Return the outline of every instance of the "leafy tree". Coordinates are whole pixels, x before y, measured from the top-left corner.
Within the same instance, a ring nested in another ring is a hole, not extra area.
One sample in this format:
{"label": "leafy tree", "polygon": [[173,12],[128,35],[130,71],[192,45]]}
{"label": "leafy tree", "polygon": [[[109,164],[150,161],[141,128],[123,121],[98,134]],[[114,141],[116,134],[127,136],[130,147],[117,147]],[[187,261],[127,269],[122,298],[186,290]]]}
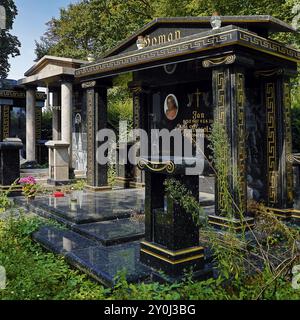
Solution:
{"label": "leafy tree", "polygon": [[[77,58],[86,58],[88,54],[92,53],[97,57],[107,50],[111,48],[137,30],[155,17],[162,16],[202,16],[206,15],[210,16],[214,11],[218,11],[221,15],[242,15],[269,14],[280,19],[291,23],[296,13],[293,13],[292,9],[298,0],[246,0],[242,1],[238,0],[233,0],[229,2],[226,0],[129,0],[125,1],[121,0],[83,0],[76,4],[69,5],[66,9],[61,9],[60,16],[58,19],[52,19],[48,24],[48,30],[36,45],[36,53],[39,58],[45,54],[49,54]],[[300,37],[296,35],[285,35],[276,36],[278,39],[283,40],[287,43],[293,43],[300,44]]]}
{"label": "leafy tree", "polygon": [[36,42],[36,53],[38,58],[45,54],[47,54],[85,59],[88,54],[92,53],[97,57],[136,30],[152,19],[152,6],[150,0],[130,0],[126,1],[118,0],[84,0],[77,4],[71,4],[65,9],[61,9],[60,16],[58,19],[52,19],[48,24],[48,30],[41,39],[40,42]]}
{"label": "leafy tree", "polygon": [[0,0],[0,5],[4,6],[6,10],[7,22],[6,20],[7,28],[0,31],[0,78],[6,78],[8,74],[10,66],[9,61],[9,56],[14,57],[20,54],[19,50],[20,44],[16,36],[11,35],[9,31],[11,30],[15,18],[17,14],[17,9],[14,0]]}

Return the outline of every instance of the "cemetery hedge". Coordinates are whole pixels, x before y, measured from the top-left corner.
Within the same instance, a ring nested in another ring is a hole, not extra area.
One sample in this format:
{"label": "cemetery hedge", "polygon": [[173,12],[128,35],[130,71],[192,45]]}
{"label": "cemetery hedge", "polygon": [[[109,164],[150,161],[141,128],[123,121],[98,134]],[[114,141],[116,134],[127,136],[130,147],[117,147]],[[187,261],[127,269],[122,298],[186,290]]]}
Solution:
{"label": "cemetery hedge", "polygon": [[[194,282],[187,276],[184,282],[172,285],[155,283],[127,284],[124,274],[120,274],[116,286],[112,289],[106,288],[92,281],[85,275],[69,267],[62,257],[46,252],[37,244],[32,242],[30,234],[46,221],[40,219],[42,218],[23,216],[17,218],[12,217],[0,221],[0,264],[6,267],[8,280],[6,290],[0,290],[0,299],[5,300],[100,300],[108,299],[135,300],[141,299],[150,300],[187,300],[191,299],[200,300],[218,300],[257,299],[261,290],[270,280],[267,272],[252,278],[245,282],[238,278],[227,281],[221,278],[208,280],[203,282]],[[274,300],[287,299],[300,299],[300,290],[293,290],[290,282],[280,277],[270,284],[259,299],[270,299]]]}

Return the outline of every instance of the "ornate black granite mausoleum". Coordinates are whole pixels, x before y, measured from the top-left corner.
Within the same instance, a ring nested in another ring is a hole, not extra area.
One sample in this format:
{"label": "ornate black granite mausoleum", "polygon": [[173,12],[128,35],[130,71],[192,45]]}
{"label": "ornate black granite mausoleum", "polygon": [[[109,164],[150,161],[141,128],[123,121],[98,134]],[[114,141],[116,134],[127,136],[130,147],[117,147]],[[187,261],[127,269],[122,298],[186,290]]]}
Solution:
{"label": "ornate black granite mausoleum", "polygon": [[[281,216],[288,217],[293,214],[293,184],[292,163],[288,160],[292,150],[291,142],[290,80],[297,72],[297,64],[300,59],[300,52],[269,38],[272,34],[280,32],[296,32],[292,27],[283,22],[269,16],[225,16],[221,18],[222,26],[218,26],[218,20],[211,23],[211,17],[181,18],[163,18],[154,20],[97,61],[76,70],[75,77],[81,81],[86,94],[88,122],[88,184],[96,188],[105,188],[107,184],[107,168],[96,163],[96,150],[100,143],[96,141],[96,132],[107,125],[107,88],[111,85],[113,77],[126,72],[132,72],[134,81],[128,85],[133,92],[134,110],[134,126],[145,130],[181,127],[203,128],[208,135],[212,123],[216,120],[225,128],[229,138],[231,168],[236,168],[238,179],[229,178],[230,189],[237,204],[247,212],[247,200],[253,199],[262,202],[278,211]],[[143,262],[151,261],[156,267],[170,265],[164,270],[174,275],[181,266],[193,265],[201,269],[201,260],[203,256],[197,237],[188,237],[188,233],[195,229],[192,220],[187,216],[178,222],[178,208],[172,212],[169,206],[165,216],[161,213],[162,201],[154,202],[158,194],[164,192],[162,181],[166,163],[162,160],[156,163],[147,162],[148,179],[146,176],[146,241],[142,244]],[[211,223],[216,226],[226,226],[228,221],[220,215],[223,203],[223,195],[216,181],[216,206],[215,215],[210,217]],[[180,180],[196,194],[191,184],[191,178],[181,175]],[[240,218],[232,221],[236,229],[242,228]],[[242,185],[239,196],[235,193],[237,180]],[[160,231],[166,236],[170,232],[175,236],[161,240]],[[166,112],[165,103],[173,104],[174,109]],[[160,178],[153,183],[154,176],[161,167]],[[252,225],[254,221],[249,218],[248,225]],[[207,150],[207,157],[211,156]],[[185,241],[185,234],[189,240]]]}

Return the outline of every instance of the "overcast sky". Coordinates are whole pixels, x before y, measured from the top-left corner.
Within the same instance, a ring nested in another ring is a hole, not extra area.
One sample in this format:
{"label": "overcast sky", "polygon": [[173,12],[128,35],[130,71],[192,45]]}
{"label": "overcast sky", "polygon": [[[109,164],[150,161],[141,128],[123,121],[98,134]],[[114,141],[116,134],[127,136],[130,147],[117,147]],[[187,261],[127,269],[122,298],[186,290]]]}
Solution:
{"label": "overcast sky", "polygon": [[10,59],[11,67],[8,79],[19,79],[23,77],[25,72],[33,65],[35,57],[34,51],[35,45],[35,40],[39,40],[40,36],[42,36],[46,29],[45,23],[53,17],[58,17],[60,8],[65,7],[69,4],[78,2],[78,0],[14,0],[18,8],[18,16],[17,16],[14,24],[12,33],[18,36],[22,46],[21,49],[21,55],[15,58]]}

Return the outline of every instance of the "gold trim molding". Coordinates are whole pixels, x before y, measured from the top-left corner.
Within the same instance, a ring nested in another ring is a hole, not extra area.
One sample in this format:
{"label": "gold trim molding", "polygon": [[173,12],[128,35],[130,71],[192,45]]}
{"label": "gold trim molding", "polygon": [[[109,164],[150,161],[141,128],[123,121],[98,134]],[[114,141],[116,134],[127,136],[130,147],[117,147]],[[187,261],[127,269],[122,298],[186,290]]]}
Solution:
{"label": "gold trim molding", "polygon": [[228,56],[213,58],[204,60],[202,63],[202,65],[204,68],[208,68],[216,66],[233,64],[236,60],[236,55],[226,55]]}
{"label": "gold trim molding", "polygon": [[150,161],[145,159],[141,159],[138,164],[138,168],[141,170],[145,170],[146,168],[153,172],[163,172],[165,171],[170,174],[174,173],[175,169],[175,165],[173,161],[158,162],[154,161]]}

